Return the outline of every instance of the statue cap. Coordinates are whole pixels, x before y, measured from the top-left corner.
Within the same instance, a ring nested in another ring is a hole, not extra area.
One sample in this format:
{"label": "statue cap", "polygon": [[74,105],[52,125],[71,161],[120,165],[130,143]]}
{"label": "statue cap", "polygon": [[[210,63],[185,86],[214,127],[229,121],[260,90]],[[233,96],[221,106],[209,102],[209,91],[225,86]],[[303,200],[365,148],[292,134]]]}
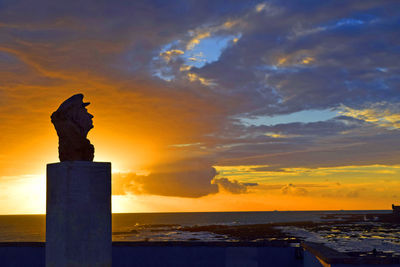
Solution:
{"label": "statue cap", "polygon": [[72,96],[63,102],[59,107],[57,111],[66,111],[75,106],[81,106],[85,107],[89,105],[91,103],[89,102],[83,102],[83,99],[84,95],[80,93]]}

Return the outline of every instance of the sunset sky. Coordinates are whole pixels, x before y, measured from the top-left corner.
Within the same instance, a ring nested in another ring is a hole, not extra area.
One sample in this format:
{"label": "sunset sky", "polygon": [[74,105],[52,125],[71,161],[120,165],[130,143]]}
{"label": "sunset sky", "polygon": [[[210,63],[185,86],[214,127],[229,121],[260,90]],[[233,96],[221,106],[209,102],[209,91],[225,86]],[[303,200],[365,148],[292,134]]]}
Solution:
{"label": "sunset sky", "polygon": [[46,164],[58,161],[58,138],[49,117],[64,100],[76,93],[84,93],[84,101],[92,102],[87,111],[94,115],[94,127],[87,136],[95,147],[95,161],[111,161],[113,170],[113,212],[241,211],[272,210],[390,209],[392,203],[400,203],[400,1],[370,0],[238,1],[204,0],[104,1],[0,0],[0,214],[45,213]]}

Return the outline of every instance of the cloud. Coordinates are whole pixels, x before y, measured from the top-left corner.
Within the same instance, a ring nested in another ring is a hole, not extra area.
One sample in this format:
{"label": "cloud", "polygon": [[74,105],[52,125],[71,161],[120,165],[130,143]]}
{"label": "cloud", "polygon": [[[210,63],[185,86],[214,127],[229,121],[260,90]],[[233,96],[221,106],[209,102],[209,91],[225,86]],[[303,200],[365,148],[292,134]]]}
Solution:
{"label": "cloud", "polygon": [[153,170],[147,174],[143,175],[132,173],[113,173],[113,195],[137,194],[146,194],[194,198],[205,196],[210,194],[214,194],[218,192],[218,185],[211,183],[211,182],[217,174],[214,168],[207,164],[193,160],[184,160],[186,161],[176,162],[170,165],[158,166],[153,167]]}
{"label": "cloud", "polygon": [[400,106],[396,103],[381,102],[379,103],[373,103],[367,106],[369,108],[356,109],[344,106],[342,106],[339,112],[343,115],[374,124],[380,127],[384,127],[390,129],[400,129]]}
{"label": "cloud", "polygon": [[226,191],[227,191],[233,194],[240,194],[247,193],[247,188],[251,186],[256,186],[259,184],[255,183],[245,183],[239,182],[235,180],[232,181],[226,178],[222,177],[220,178],[215,178],[213,181],[213,183],[217,185]]}
{"label": "cloud", "polygon": [[304,196],[308,194],[308,191],[304,188],[298,187],[292,184],[288,184],[284,186],[281,189],[282,194],[287,194],[291,195]]}
{"label": "cloud", "polygon": [[194,47],[200,43],[200,40],[205,38],[210,37],[210,32],[203,32],[198,34],[189,41],[186,47],[186,50],[190,50],[194,48]]}
{"label": "cloud", "polygon": [[[302,167],[311,168],[335,166],[345,166],[349,164],[356,165],[384,164],[388,165],[397,164],[398,152],[395,148],[400,136],[400,131],[383,128],[349,117],[337,117],[328,121],[308,123],[292,123],[269,126],[264,125],[247,127],[243,126],[229,127],[229,131],[232,136],[231,139],[221,139],[226,143],[216,150],[219,166],[236,165],[267,165],[272,169],[279,169],[293,167]],[[287,138],[275,138],[264,133],[276,133]]]}
{"label": "cloud", "polygon": [[300,135],[290,135],[279,133],[272,132],[268,132],[264,134],[266,135],[265,136],[271,137],[274,138],[288,138],[297,137]]}
{"label": "cloud", "polygon": [[[398,14],[391,13],[389,17],[384,15],[392,4],[376,9],[376,5],[371,2],[367,4],[357,3],[335,8],[331,4],[319,5],[315,1],[312,5],[312,11],[321,14],[312,18],[308,17],[310,10],[295,4],[272,2],[272,6],[280,7],[282,12],[274,15],[273,22],[270,16],[249,16],[246,21],[247,25],[251,25],[251,30],[247,28],[242,32],[241,41],[237,45],[229,47],[223,52],[219,61],[210,64],[197,71],[202,77],[214,79],[222,87],[230,89],[231,94],[243,97],[240,107],[248,113],[247,107],[252,106],[255,112],[271,115],[283,112],[288,113],[306,109],[320,109],[336,107],[342,103],[353,106],[371,99],[380,100],[399,97],[394,85],[388,86],[394,78],[375,70],[381,66],[391,66],[392,74],[396,76],[397,68],[390,52],[383,54],[378,50],[367,45],[375,40],[371,39],[370,31],[390,36]],[[288,38],[296,25],[312,25],[326,29],[310,36],[293,39]],[[366,24],[354,24],[348,22],[352,16],[357,17],[365,16]],[[393,47],[389,42],[379,42],[380,47]],[[265,23],[269,25],[268,29],[264,27]],[[324,25],[341,25],[329,27]],[[375,90],[380,87],[386,90]],[[278,64],[279,58],[284,59]],[[371,14],[369,18],[365,13]],[[358,47],[363,47],[362,52]],[[355,33],[355,37],[349,33]]]}
{"label": "cloud", "polygon": [[345,188],[332,188],[322,191],[321,194],[322,197],[335,198],[341,199],[350,198],[361,198],[366,196],[364,195],[371,194],[374,190],[371,188],[367,189],[362,187],[356,186],[350,187],[352,186],[348,186]]}
{"label": "cloud", "polygon": [[268,6],[268,4],[266,3],[259,3],[261,4],[257,4],[255,8],[256,12],[260,12],[265,10]]}
{"label": "cloud", "polygon": [[194,73],[187,73],[189,81],[194,82],[198,81],[202,84],[206,86],[212,86],[216,84],[212,81],[213,80],[203,78]]}
{"label": "cloud", "polygon": [[171,50],[165,51],[160,53],[160,56],[163,57],[166,62],[168,62],[172,59],[177,56],[185,54],[184,53],[184,51],[176,49]]}
{"label": "cloud", "polygon": [[346,197],[351,198],[355,198],[359,197],[360,193],[360,190],[353,190],[349,192],[346,194]]}
{"label": "cloud", "polygon": [[197,198],[212,194],[218,193],[222,189],[233,194],[242,194],[248,192],[248,187],[258,186],[258,183],[249,183],[239,182],[235,180],[232,181],[224,177],[216,178],[217,173],[215,169],[208,164],[201,160],[191,159],[178,162],[168,165],[154,166],[152,171],[141,173],[135,173],[131,172],[125,173],[113,173],[112,182],[113,180],[112,195],[140,194],[146,194],[168,196],[180,197]]}

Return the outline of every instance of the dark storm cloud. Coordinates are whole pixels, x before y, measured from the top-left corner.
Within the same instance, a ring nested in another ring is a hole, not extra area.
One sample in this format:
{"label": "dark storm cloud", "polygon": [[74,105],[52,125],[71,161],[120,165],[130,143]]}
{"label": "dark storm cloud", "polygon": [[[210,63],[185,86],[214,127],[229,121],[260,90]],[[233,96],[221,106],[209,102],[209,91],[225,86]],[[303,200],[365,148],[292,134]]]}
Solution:
{"label": "dark storm cloud", "polygon": [[[230,128],[231,135],[240,137],[223,140],[215,151],[219,160],[218,165],[267,165],[269,166],[255,169],[259,171],[270,171],[283,172],[282,168],[299,167],[313,168],[335,166],[381,164],[397,164],[399,155],[398,147],[400,138],[400,130],[382,127],[357,119],[342,116],[325,122],[280,124],[272,126],[255,126],[249,127],[239,126]],[[264,133],[276,133],[278,137],[272,137]],[[241,136],[246,136],[242,140]]]}
{"label": "dark storm cloud", "polygon": [[222,189],[233,194],[242,194],[248,192],[248,187],[258,186],[258,183],[244,183],[222,177],[216,178],[217,172],[207,160],[197,158],[184,160],[165,165],[153,166],[153,171],[148,174],[124,173],[114,173],[112,178],[113,180],[113,195],[140,194],[150,194],[168,196],[197,198],[212,194],[218,193]]}
{"label": "dark storm cloud", "polygon": [[71,79],[76,71],[84,71],[88,74],[104,75],[108,77],[120,78],[128,80],[133,76],[151,79],[148,69],[152,58],[159,53],[159,49],[167,43],[172,41],[178,36],[186,34],[189,30],[212,20],[222,20],[227,16],[235,15],[243,9],[244,4],[239,4],[225,9],[221,8],[222,1],[213,1],[209,3],[194,1],[177,1],[173,2],[153,1],[85,1],[78,3],[72,3],[68,1],[56,1],[38,0],[34,4],[30,1],[4,1],[0,13],[1,51],[8,48],[7,52],[16,54],[26,63],[42,70],[50,70],[57,73],[62,72],[64,78]]}
{"label": "dark storm cloud", "polygon": [[163,166],[157,166],[153,167],[154,171],[147,175],[138,175],[134,173],[113,173],[113,195],[123,195],[128,193],[141,194],[150,194],[168,196],[186,197],[195,198],[217,193],[218,191],[218,185],[211,183],[217,173],[210,163],[207,163],[200,159],[190,159]]}
{"label": "dark storm cloud", "polygon": [[310,137],[303,140],[296,139],[288,140],[282,143],[276,142],[266,142],[263,144],[244,144],[231,149],[225,152],[220,152],[220,165],[261,165],[265,164],[271,166],[272,170],[278,170],[282,168],[299,167],[315,168],[333,166],[359,165],[382,164],[397,164],[400,155],[398,149],[400,134],[396,131],[387,131],[382,133],[368,134],[360,132],[354,135],[348,134],[325,138],[314,138]]}
{"label": "dark storm cloud", "polygon": [[337,107],[341,104],[357,106],[369,101],[380,101],[385,100],[398,101],[400,96],[397,85],[399,74],[397,63],[400,56],[400,50],[394,45],[400,41],[396,32],[400,13],[392,11],[400,6],[399,2],[391,1],[383,4],[371,1],[343,2],[339,5],[333,2],[301,2],[301,4],[285,3],[279,1],[271,4],[272,8],[279,8],[280,11],[270,16],[260,14],[248,17],[246,22],[249,27],[248,31],[242,32],[242,36],[236,44],[225,50],[218,61],[196,70],[198,74],[206,78],[212,79],[235,95],[242,98],[242,102],[236,111],[246,114],[268,114],[287,113],[307,109],[321,109]]}
{"label": "dark storm cloud", "polygon": [[[224,32],[241,33],[239,41],[225,49],[218,61],[208,64],[201,68],[193,68],[192,72],[215,82],[218,86],[212,94],[207,89],[200,93],[204,97],[224,97],[227,101],[223,104],[226,112],[232,115],[288,113],[306,109],[321,109],[337,107],[342,104],[356,107],[366,101],[399,100],[398,86],[399,82],[397,63],[400,51],[394,44],[399,42],[396,31],[399,15],[395,10],[400,5],[395,1],[386,1],[382,4],[375,1],[334,2],[304,1],[293,2],[267,1],[265,9],[259,12],[254,10],[258,2],[236,3],[227,4],[223,1],[178,1],[166,3],[159,1],[132,2],[118,1],[85,1],[79,4],[48,1],[37,1],[34,5],[27,1],[3,1],[1,16],[2,47],[42,72],[63,73],[55,77],[69,79],[78,70],[114,78],[130,83],[145,83],[160,86],[151,72],[154,56],[158,55],[163,46],[174,41],[187,40],[189,31],[216,27],[229,20],[239,22]],[[196,89],[197,85],[174,80],[177,87],[188,87]],[[309,64],[302,64],[302,59],[312,58]],[[285,63],[278,64],[281,58],[287,58]],[[215,35],[224,33],[220,29]],[[179,73],[175,73],[176,77],[181,77]]]}

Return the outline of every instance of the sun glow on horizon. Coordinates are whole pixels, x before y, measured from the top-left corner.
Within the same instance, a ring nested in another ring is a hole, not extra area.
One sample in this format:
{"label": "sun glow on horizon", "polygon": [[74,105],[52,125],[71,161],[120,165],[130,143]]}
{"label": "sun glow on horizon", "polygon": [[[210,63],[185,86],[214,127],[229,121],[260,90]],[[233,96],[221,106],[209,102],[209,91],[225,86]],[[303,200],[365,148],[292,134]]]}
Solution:
{"label": "sun glow on horizon", "polygon": [[1,181],[0,186],[0,214],[45,214],[46,208],[46,182],[45,175],[23,175],[19,176],[6,176],[0,177]]}

